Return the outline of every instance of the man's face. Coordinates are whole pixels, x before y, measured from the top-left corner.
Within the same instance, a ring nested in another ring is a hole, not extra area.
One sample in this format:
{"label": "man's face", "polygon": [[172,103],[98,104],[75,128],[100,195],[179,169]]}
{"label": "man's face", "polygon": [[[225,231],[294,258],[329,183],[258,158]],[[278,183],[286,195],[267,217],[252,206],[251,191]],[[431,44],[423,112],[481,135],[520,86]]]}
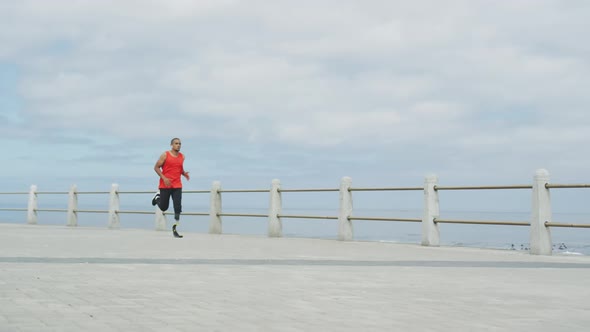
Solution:
{"label": "man's face", "polygon": [[181,141],[179,140],[174,140],[171,146],[174,151],[180,151],[181,145]]}

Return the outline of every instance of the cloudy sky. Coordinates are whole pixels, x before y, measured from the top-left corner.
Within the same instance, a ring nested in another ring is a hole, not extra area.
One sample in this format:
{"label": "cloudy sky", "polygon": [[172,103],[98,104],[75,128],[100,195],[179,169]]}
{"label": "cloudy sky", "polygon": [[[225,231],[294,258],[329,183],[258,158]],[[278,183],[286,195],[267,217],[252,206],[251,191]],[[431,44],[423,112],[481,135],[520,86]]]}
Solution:
{"label": "cloudy sky", "polygon": [[445,185],[529,184],[536,169],[547,168],[556,182],[590,182],[588,146],[590,142],[590,45],[586,39],[590,32],[590,2],[583,0],[540,0],[486,1],[482,0],[350,1],[128,0],[124,1],[62,0],[0,0],[0,145],[2,149],[0,181],[6,190],[27,190],[32,183],[45,190],[66,190],[75,182],[81,190],[107,190],[111,183],[119,183],[122,189],[152,189],[158,181],[152,167],[173,136],[181,138],[192,178],[186,189],[206,189],[217,179],[227,188],[267,188],[273,178],[280,178],[284,187],[337,187],[341,176],[351,176],[356,186],[421,186],[426,174],[435,173]]}

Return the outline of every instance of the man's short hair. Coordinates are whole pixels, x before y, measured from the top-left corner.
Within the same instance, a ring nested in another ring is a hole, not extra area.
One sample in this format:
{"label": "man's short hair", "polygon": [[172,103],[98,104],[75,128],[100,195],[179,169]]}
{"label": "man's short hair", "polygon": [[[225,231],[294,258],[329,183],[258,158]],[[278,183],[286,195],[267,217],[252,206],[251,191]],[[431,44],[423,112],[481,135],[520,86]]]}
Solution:
{"label": "man's short hair", "polygon": [[176,138],[174,138],[170,141],[170,145],[172,145],[173,144],[175,140],[179,140],[180,142],[180,139],[175,137]]}

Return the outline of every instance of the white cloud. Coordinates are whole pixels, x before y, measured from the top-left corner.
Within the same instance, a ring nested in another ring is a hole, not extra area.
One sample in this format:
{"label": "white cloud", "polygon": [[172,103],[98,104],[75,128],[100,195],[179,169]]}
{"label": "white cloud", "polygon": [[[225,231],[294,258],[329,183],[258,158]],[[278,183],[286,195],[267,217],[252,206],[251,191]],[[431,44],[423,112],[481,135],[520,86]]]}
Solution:
{"label": "white cloud", "polygon": [[314,112],[309,119],[294,119],[282,124],[277,127],[277,134],[280,139],[290,143],[297,144],[304,143],[311,146],[332,146],[342,144],[357,145],[353,142],[358,141],[381,139],[388,139],[389,133],[395,131],[395,127],[400,123],[400,117],[396,112],[390,110],[386,111],[350,112]]}
{"label": "white cloud", "polygon": [[303,150],[310,148],[328,151],[349,146],[385,155],[406,145],[434,155],[452,145],[453,153],[470,161],[482,151],[499,156],[508,147],[528,153],[534,161],[543,160],[547,148],[559,155],[569,146],[589,144],[590,138],[583,133],[590,124],[586,109],[590,99],[586,91],[590,80],[590,48],[580,36],[590,33],[590,5],[582,1],[557,2],[548,0],[488,1],[271,1],[64,1],[1,1],[0,5],[0,61],[19,66],[19,91],[23,99],[23,117],[27,122],[27,132],[83,132],[140,141],[162,132],[202,140],[224,139],[235,144],[280,144]]}

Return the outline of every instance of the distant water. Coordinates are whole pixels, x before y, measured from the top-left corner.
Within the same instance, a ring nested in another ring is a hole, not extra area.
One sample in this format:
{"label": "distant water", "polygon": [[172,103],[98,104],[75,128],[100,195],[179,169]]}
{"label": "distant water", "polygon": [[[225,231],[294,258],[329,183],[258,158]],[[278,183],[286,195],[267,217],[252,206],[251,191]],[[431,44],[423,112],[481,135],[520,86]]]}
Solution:
{"label": "distant water", "polygon": [[[445,246],[488,248],[511,250],[529,250],[529,227],[518,226],[464,225],[442,223],[439,227],[441,236],[441,244]],[[353,221],[354,240],[406,243],[421,243],[421,223],[405,222],[387,222]],[[283,236],[288,237],[296,237],[330,239],[336,239],[338,227],[337,220],[311,219],[283,219]],[[569,255],[590,255],[590,229],[551,228],[554,253]],[[267,218],[234,217],[223,217],[223,232],[230,234],[267,235]],[[454,211],[444,214],[441,210],[441,217],[452,219],[520,221],[527,221],[531,218],[529,212],[502,212]],[[378,217],[421,218],[421,210],[383,209],[355,209],[355,216]],[[121,228],[132,228],[153,229],[155,224],[154,215],[141,215],[121,214]],[[180,231],[208,233],[209,221],[208,216],[182,216]],[[106,214],[80,213],[78,219],[79,226],[106,227],[107,223]],[[66,216],[63,212],[39,212],[39,224],[64,225]],[[337,216],[337,210],[319,209],[284,209],[282,214],[294,214],[324,216]],[[554,220],[576,223],[587,223],[590,219],[589,214],[554,213]],[[21,223],[26,222],[26,212],[16,212],[0,211],[0,222]],[[259,214],[267,214],[267,208],[239,208],[233,209],[224,207],[224,212]],[[128,204],[123,210],[134,210],[155,211],[149,204]],[[208,212],[208,206],[190,206],[183,209],[192,212]],[[82,209],[106,209],[104,204],[94,204],[78,207]],[[62,204],[57,205],[49,204],[38,208],[64,208]],[[168,222],[171,226],[172,217],[168,216]],[[0,207],[9,207],[5,204]]]}

